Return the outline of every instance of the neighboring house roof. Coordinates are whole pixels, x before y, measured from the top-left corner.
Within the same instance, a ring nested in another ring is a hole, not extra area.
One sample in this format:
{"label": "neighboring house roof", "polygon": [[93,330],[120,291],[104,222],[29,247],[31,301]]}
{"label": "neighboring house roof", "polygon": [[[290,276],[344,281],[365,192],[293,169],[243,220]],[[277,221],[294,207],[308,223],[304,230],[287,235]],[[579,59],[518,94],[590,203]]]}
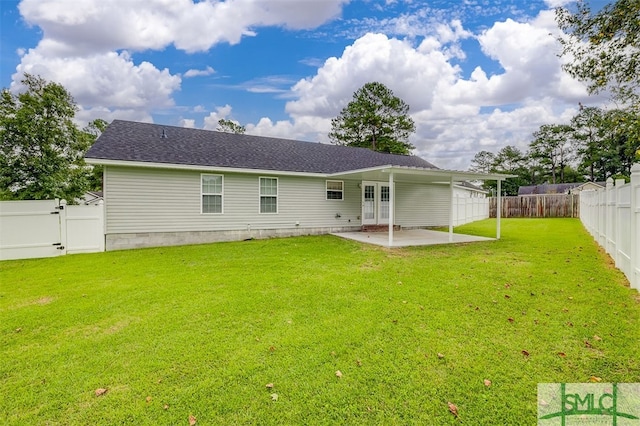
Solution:
{"label": "neighboring house roof", "polygon": [[605,187],[606,183],[604,182],[580,182],[578,183],[545,184],[529,186],[521,186],[518,191],[518,195],[527,195],[550,194],[567,194],[573,191],[579,191],[585,187]]}
{"label": "neighboring house roof", "polygon": [[518,191],[518,195],[527,195],[550,194],[564,194],[568,193],[571,189],[576,187],[582,185],[582,183],[563,183],[559,184],[546,184],[527,186],[520,186]]}
{"label": "neighboring house roof", "polygon": [[585,182],[576,187],[572,189],[573,192],[578,191],[578,192],[582,190],[589,189],[596,189],[603,188],[606,186],[606,182]]}
{"label": "neighboring house roof", "polygon": [[96,141],[84,157],[96,163],[127,162],[247,169],[330,174],[389,165],[390,166],[408,167],[439,170],[436,166],[418,157],[380,153],[364,148],[358,148],[275,138],[246,135],[118,120],[114,120]]}
{"label": "neighboring house roof", "polygon": [[479,186],[475,185],[468,181],[462,181],[457,185],[474,191],[485,193],[489,193],[490,192],[486,190]]}
{"label": "neighboring house roof", "polygon": [[103,200],[103,192],[101,191],[87,191],[82,197],[80,201],[84,204],[92,204],[100,202],[100,200]]}

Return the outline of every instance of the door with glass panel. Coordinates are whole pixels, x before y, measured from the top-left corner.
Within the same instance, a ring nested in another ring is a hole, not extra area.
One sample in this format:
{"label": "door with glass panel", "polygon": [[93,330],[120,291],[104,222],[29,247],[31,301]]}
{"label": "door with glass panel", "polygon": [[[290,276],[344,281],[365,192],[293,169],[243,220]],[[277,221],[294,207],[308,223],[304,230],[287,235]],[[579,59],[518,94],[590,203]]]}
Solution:
{"label": "door with glass panel", "polygon": [[379,195],[378,200],[378,224],[388,224],[389,222],[390,193],[388,184],[379,183],[378,186]]}
{"label": "door with glass panel", "polygon": [[377,223],[376,192],[377,187],[376,183],[368,182],[362,182],[362,224],[364,225]]}
{"label": "door with glass panel", "polygon": [[388,183],[374,182],[366,182],[362,182],[362,225],[388,224],[389,222],[390,191]]}

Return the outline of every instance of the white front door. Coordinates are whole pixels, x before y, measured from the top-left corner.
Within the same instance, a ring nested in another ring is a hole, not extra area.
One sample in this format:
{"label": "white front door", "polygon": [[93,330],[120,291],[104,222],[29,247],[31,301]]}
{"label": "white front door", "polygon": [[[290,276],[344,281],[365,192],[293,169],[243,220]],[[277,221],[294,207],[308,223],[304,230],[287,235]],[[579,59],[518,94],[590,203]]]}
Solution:
{"label": "white front door", "polygon": [[370,182],[364,181],[362,184],[362,225],[368,225],[389,224],[389,204],[390,198],[389,184],[381,182]]}

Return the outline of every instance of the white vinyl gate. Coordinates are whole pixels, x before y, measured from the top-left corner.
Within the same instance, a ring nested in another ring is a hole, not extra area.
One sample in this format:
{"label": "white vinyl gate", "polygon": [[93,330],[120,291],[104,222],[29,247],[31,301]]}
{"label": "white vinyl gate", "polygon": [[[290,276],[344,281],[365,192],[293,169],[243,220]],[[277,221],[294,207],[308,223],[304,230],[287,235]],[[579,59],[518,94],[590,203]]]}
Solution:
{"label": "white vinyl gate", "polygon": [[0,202],[0,260],[51,257],[67,254],[97,252],[105,251],[104,229],[104,208],[103,204],[95,205],[66,205],[64,201],[52,200],[40,201],[6,201]]}

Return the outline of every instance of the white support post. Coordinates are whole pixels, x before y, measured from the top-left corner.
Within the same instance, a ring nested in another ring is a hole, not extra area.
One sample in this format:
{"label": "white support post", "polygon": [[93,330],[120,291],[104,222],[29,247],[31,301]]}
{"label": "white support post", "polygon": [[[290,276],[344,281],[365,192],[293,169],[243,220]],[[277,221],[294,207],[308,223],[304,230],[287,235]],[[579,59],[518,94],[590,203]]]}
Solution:
{"label": "white support post", "polygon": [[496,230],[496,239],[500,240],[501,226],[501,204],[502,206],[501,197],[501,181],[497,179],[497,189],[496,212],[496,217],[497,221]]}
{"label": "white support post", "polygon": [[630,208],[631,224],[630,228],[631,236],[631,246],[630,253],[631,261],[630,286],[640,292],[640,236],[637,234],[640,234],[640,163],[637,163],[632,166],[630,183],[631,187]]}
{"label": "white support post", "polygon": [[454,195],[453,180],[453,176],[451,176],[450,179],[450,189],[449,193],[450,197],[450,202],[449,223],[449,237],[448,235],[449,242],[453,242],[453,225],[454,217],[453,219],[454,209]]}
{"label": "white support post", "polygon": [[388,235],[389,233],[389,239],[388,243],[389,247],[393,247],[394,220],[395,220],[394,216],[395,202],[394,197],[395,199],[394,182],[394,173],[390,171],[389,176],[389,230]]}

